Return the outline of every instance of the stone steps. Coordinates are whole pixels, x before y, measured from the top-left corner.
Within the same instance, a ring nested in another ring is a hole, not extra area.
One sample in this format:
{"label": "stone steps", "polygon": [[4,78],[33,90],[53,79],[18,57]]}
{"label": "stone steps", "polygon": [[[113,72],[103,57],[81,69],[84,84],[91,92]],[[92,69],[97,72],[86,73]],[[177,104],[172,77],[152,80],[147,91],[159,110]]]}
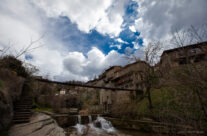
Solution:
{"label": "stone steps", "polygon": [[24,123],[28,123],[30,120],[32,105],[32,98],[30,97],[26,98],[23,98],[19,101],[14,104],[14,112],[13,123],[16,124]]}

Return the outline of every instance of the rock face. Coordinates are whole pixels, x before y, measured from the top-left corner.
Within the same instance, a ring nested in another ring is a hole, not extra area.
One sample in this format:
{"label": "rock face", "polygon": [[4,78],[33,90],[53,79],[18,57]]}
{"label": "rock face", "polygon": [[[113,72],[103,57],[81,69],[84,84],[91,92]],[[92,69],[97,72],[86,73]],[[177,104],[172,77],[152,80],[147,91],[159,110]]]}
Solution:
{"label": "rock face", "polygon": [[9,136],[65,136],[65,131],[60,127],[58,125],[54,119],[53,119],[49,116],[42,113],[36,113],[31,117],[31,121],[28,123],[23,124],[19,125],[14,125],[9,131]]}
{"label": "rock face", "polygon": [[3,129],[7,128],[11,122],[13,117],[13,102],[14,102],[19,99],[21,94],[23,85],[24,83],[24,79],[20,77],[19,77],[11,71],[10,71],[6,69],[0,68],[0,131]]}

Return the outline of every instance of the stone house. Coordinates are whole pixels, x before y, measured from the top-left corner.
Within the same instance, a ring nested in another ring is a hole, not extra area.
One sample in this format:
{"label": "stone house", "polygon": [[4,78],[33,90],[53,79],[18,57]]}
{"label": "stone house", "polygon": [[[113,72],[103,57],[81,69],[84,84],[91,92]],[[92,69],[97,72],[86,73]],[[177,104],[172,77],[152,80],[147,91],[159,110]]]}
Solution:
{"label": "stone house", "polygon": [[165,50],[161,56],[160,62],[159,65],[161,68],[170,67],[176,67],[184,64],[197,63],[203,61],[207,61],[207,42],[201,42],[203,43],[194,44],[182,47],[172,49],[168,50]]}
{"label": "stone house", "polygon": [[[119,88],[123,88],[139,90],[145,90],[144,87],[143,81],[145,69],[150,67],[149,66],[146,62],[142,61],[139,61],[131,64],[129,64],[123,67],[119,66],[115,66],[111,67],[103,72],[99,77],[99,78],[88,82],[87,84],[97,86],[112,87]],[[107,90],[101,89],[99,92],[99,103],[103,108],[105,112],[109,112],[113,104],[128,103],[130,102],[130,99],[131,97],[136,95],[135,91],[133,92],[127,91],[123,91],[115,90],[117,91]]]}
{"label": "stone house", "polygon": [[113,79],[112,78],[112,83],[113,83],[115,87],[121,88],[125,88],[139,90],[143,90],[144,92],[144,86],[143,82],[144,78],[144,72],[146,72],[147,68],[151,68],[150,67],[146,62],[142,61],[137,61],[137,62],[130,64],[127,65],[121,69],[115,72],[115,75]]}

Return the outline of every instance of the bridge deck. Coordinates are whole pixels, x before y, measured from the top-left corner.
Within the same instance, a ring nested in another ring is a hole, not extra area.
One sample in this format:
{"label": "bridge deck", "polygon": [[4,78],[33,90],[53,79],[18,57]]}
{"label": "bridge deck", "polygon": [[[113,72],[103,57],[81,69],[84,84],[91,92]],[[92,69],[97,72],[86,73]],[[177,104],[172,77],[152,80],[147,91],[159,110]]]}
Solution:
{"label": "bridge deck", "polygon": [[102,89],[116,91],[136,91],[142,93],[144,93],[140,90],[131,89],[123,88],[117,88],[109,87],[99,86],[95,86],[83,84],[72,83],[60,82],[56,81],[52,81],[45,79],[34,79],[41,82],[51,83],[64,85],[69,86],[71,86],[84,87],[91,88]]}

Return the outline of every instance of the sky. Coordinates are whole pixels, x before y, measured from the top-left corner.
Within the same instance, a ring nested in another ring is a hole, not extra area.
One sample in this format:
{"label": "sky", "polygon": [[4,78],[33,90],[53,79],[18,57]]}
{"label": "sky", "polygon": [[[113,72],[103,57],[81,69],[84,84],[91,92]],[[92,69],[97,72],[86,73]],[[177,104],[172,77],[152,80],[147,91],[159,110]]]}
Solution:
{"label": "sky", "polygon": [[144,59],[144,49],[150,42],[159,41],[164,41],[164,49],[174,48],[168,43],[175,33],[185,31],[188,27],[193,26],[197,27],[201,26],[207,28],[207,1],[205,0],[14,0],[0,0],[0,50],[7,49],[7,54],[11,54],[15,55],[26,47],[32,43],[31,49],[35,48],[20,56],[19,59],[35,66],[40,70],[37,74],[52,80],[63,81],[75,80],[82,81],[87,81],[92,79],[111,66],[116,65],[125,65],[130,62],[126,58],[128,53],[133,54],[139,58]]}

